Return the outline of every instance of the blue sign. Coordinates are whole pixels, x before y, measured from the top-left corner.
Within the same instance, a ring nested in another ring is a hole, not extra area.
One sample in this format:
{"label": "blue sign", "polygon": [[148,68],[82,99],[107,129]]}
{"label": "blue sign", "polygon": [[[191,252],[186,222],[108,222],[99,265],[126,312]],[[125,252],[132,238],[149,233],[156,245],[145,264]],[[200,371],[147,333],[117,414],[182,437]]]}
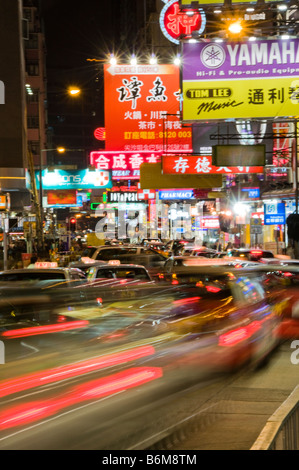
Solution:
{"label": "blue sign", "polygon": [[259,198],[260,196],[260,189],[258,188],[243,188],[242,191],[244,192],[248,192],[248,198]]}
{"label": "blue sign", "polygon": [[286,222],[285,204],[283,203],[273,203],[275,202],[271,203],[264,204],[264,224],[267,225],[284,225]]}
{"label": "blue sign", "polygon": [[194,198],[193,191],[194,190],[162,190],[164,191],[159,191],[159,199],[162,200],[172,200],[181,199],[185,200],[186,199],[190,199]]}
{"label": "blue sign", "polygon": [[[42,186],[44,190],[61,189],[79,189],[106,188],[112,188],[112,182],[109,171],[97,170],[90,171],[89,169],[79,170],[62,170],[56,169],[50,172],[48,169],[42,171]],[[39,189],[39,171],[35,172],[37,189]]]}

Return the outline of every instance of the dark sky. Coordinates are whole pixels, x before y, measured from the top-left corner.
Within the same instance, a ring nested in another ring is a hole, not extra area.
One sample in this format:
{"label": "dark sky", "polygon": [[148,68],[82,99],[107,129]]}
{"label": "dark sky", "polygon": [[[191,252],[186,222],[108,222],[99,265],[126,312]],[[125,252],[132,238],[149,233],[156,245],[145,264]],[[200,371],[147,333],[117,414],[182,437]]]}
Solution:
{"label": "dark sky", "polygon": [[[43,21],[45,31],[48,102],[48,121],[58,145],[68,146],[72,148],[82,148],[79,139],[81,131],[80,127],[82,120],[80,116],[84,110],[84,117],[85,135],[91,135],[91,130],[104,124],[103,111],[103,68],[101,63],[87,61],[87,59],[103,59],[112,51],[117,33],[117,19],[114,15],[121,0],[83,0],[79,3],[72,0],[41,0]],[[80,86],[82,98],[78,102],[68,96],[66,92],[69,85]],[[74,113],[78,113],[78,122],[75,122]]]}
{"label": "dark sky", "polygon": [[86,59],[93,58],[102,58],[111,51],[113,39],[113,16],[112,12],[113,0],[107,2],[91,0],[86,0],[79,3],[69,0],[42,0],[43,16],[45,30],[47,57],[48,78],[51,80],[53,75],[59,76],[59,71],[70,70],[72,74],[79,75],[87,73],[92,67],[91,63]]}

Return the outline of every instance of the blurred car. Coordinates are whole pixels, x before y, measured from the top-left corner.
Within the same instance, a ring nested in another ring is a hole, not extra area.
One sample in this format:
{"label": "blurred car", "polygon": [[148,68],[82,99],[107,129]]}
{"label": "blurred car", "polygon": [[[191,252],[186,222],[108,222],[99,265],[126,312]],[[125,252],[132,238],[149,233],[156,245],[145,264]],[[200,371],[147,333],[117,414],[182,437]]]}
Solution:
{"label": "blurred car", "polygon": [[[279,317],[273,316],[256,274],[227,267],[217,268],[211,272],[205,265],[197,274],[197,286],[185,279],[185,284],[164,286],[150,285],[143,290],[147,293],[140,299],[117,302],[76,335],[72,331],[53,336],[48,348],[41,349],[41,338],[34,342],[34,337],[25,339],[32,351],[28,369],[24,371],[24,361],[5,364],[5,376],[1,381],[0,432],[1,449],[108,449],[148,448],[148,442],[155,442],[156,434],[176,424],[179,405],[184,397],[184,391],[195,385],[209,394],[209,385],[224,375],[251,362],[257,363],[270,353],[275,344],[272,332]],[[182,408],[187,407],[184,401],[180,410],[180,420],[184,418]]]}
{"label": "blurred car", "polygon": [[293,263],[287,264],[282,263],[264,264],[259,263],[261,265],[257,268],[259,272],[263,273],[263,286],[266,290],[273,305],[277,313],[281,320],[281,322],[277,331],[278,336],[283,339],[290,338],[299,338],[299,263]]}
{"label": "blurred car", "polygon": [[255,248],[249,249],[241,248],[239,249],[232,249],[228,251],[227,251],[226,255],[223,253],[221,253],[220,257],[228,256],[229,257],[243,260],[254,261],[260,261],[263,259],[274,259],[274,253],[268,250],[256,249]]}
{"label": "blurred car", "polygon": [[202,256],[195,257],[187,256],[175,256],[171,257],[165,262],[164,269],[159,272],[158,279],[174,280],[176,276],[176,272],[180,272],[181,269],[188,269],[188,267],[195,268],[198,266],[216,267],[215,268],[223,266],[231,267],[240,268],[251,266],[252,267],[256,265],[257,263],[246,261],[248,260],[237,260],[228,258],[224,259],[216,258],[210,258]]}
{"label": "blurred car", "polygon": [[119,260],[123,264],[137,264],[145,267],[148,271],[151,276],[155,276],[159,271],[163,267],[167,257],[163,255],[152,249],[147,248],[147,247],[130,245],[126,246],[105,246],[97,247],[97,249],[91,256],[91,258],[98,261],[99,260],[108,262],[112,260]]}
{"label": "blurred car", "polygon": [[171,240],[166,243],[164,253],[169,256],[174,255],[174,256],[179,255],[186,245],[190,246],[189,247],[194,245],[194,240],[181,239],[179,240]]}
{"label": "blurred car", "polygon": [[148,282],[153,282],[147,270],[142,266],[130,264],[121,264],[114,261],[114,262],[103,265],[97,266],[93,266],[88,270],[87,279],[89,283],[93,283],[94,286],[103,286],[107,285],[107,280],[112,288],[113,287],[119,284],[124,284],[139,285]]}
{"label": "blurred car", "polygon": [[[198,339],[209,338],[214,342],[213,334],[217,336],[217,341],[206,359],[210,366],[216,365],[218,360],[222,367],[234,367],[249,361],[260,364],[280,342],[275,333],[275,328],[279,325],[281,320],[274,309],[261,282],[262,274],[246,267],[238,266],[233,262],[229,264],[221,260],[189,260],[180,258],[171,271],[165,274],[163,285],[168,285],[171,293],[176,292],[176,296],[172,302],[168,303],[169,313],[164,312],[159,321],[160,329],[164,323],[166,329],[168,324],[182,332],[193,331],[193,335],[198,335]],[[142,305],[143,312],[150,308],[150,302],[148,308],[143,298]]]}
{"label": "blurred car", "polygon": [[262,257],[261,262],[268,265],[288,266],[292,266],[296,267],[297,265],[299,268],[299,260],[295,259],[293,259],[289,258],[291,257],[278,255],[274,259],[270,258],[270,259],[263,258]]}
{"label": "blurred car", "polygon": [[[203,246],[199,246],[201,247],[194,247],[190,252],[190,256],[203,256],[209,258],[215,258],[218,252],[216,250]],[[185,251],[182,253],[185,254]]]}
{"label": "blurred car", "polygon": [[[84,272],[77,268],[63,267],[55,267],[55,263],[36,263],[36,268],[31,268],[17,269],[7,270],[0,272],[0,282],[13,282],[44,281],[49,280],[58,281],[64,281],[68,283],[73,283],[77,281],[82,281],[86,279]],[[53,265],[53,268],[48,266]]]}

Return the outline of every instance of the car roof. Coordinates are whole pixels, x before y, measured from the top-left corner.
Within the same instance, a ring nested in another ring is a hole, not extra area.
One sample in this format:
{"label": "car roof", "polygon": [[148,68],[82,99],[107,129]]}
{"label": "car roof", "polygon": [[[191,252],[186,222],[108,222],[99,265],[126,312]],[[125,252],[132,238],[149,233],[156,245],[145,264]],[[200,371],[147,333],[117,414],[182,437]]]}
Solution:
{"label": "car roof", "polygon": [[47,272],[52,272],[50,273],[57,272],[67,272],[71,270],[74,270],[81,271],[76,268],[60,267],[56,267],[54,268],[23,268],[7,270],[0,271],[0,274],[13,273],[20,273]]}
{"label": "car roof", "polygon": [[146,270],[146,269],[144,266],[140,265],[125,263],[127,264],[113,264],[105,263],[107,264],[103,264],[96,266],[91,266],[92,268],[105,269],[118,269],[122,268],[126,269],[139,268]]}

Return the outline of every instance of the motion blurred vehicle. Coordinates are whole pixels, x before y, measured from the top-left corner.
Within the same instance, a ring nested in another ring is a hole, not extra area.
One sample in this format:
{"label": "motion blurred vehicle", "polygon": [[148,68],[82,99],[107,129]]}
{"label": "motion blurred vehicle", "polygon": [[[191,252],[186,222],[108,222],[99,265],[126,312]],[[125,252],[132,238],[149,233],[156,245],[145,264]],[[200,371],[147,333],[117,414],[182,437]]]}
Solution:
{"label": "motion blurred vehicle", "polygon": [[191,256],[203,257],[210,258],[215,258],[218,252],[215,250],[204,246],[200,246],[198,247],[190,247],[192,248],[186,250],[184,249],[182,253],[183,255],[188,254]]}
{"label": "motion blurred vehicle", "polygon": [[182,250],[184,249],[187,244],[188,246],[189,247],[194,246],[194,240],[181,239],[179,240],[170,240],[170,241],[166,243],[164,253],[168,256],[176,256],[182,254]]}
{"label": "motion blurred vehicle", "polygon": [[[161,432],[176,425],[178,420],[184,421],[182,402],[185,393],[197,384],[204,404],[209,397],[204,390],[220,378],[250,363],[256,364],[269,354],[276,343],[273,333],[278,317],[273,315],[256,273],[224,266],[212,269],[196,267],[196,274],[189,266],[180,285],[157,286],[153,284],[141,289],[140,296],[112,303],[103,312],[77,329],[53,334],[29,336],[24,340],[33,353],[29,361],[21,360],[4,364],[4,374],[0,384],[0,449],[104,449],[108,450],[133,449],[145,449],[160,439]],[[77,321],[84,321],[75,311]],[[196,410],[199,405],[197,397]]]}
{"label": "motion blurred vehicle", "polygon": [[220,257],[225,257],[225,256],[233,258],[242,260],[255,261],[260,261],[263,259],[273,259],[275,258],[273,252],[269,251],[270,250],[254,249],[256,248],[248,249],[241,248],[239,249],[232,249],[226,252],[226,254],[222,252],[219,256]]}
{"label": "motion blurred vehicle", "polygon": [[[0,272],[0,282],[30,282],[51,280],[56,281],[64,281],[67,283],[73,283],[73,284],[77,281],[82,281],[86,279],[84,272],[77,268],[73,268],[57,267],[55,265],[56,263],[36,263],[36,267],[34,268],[17,269],[7,270]],[[52,264],[53,268],[48,266]]]}
{"label": "motion blurred vehicle", "polygon": [[253,267],[258,264],[254,262],[250,262],[246,260],[240,260],[227,258],[223,259],[219,258],[210,258],[202,256],[195,257],[187,256],[175,256],[171,257],[165,262],[164,269],[160,271],[158,276],[159,280],[164,279],[170,281],[175,281],[172,283],[177,284],[176,277],[176,273],[181,271],[183,269],[188,270],[189,266],[192,269],[196,269],[196,267],[200,267],[204,266],[211,267],[216,269],[219,267],[225,266],[233,268],[238,268]]}
{"label": "motion blurred vehicle", "polygon": [[163,267],[167,257],[159,253],[152,249],[146,247],[140,246],[129,245],[127,246],[105,246],[97,247],[96,251],[90,257],[95,260],[99,260],[108,262],[112,260],[119,260],[123,264],[137,264],[145,267],[148,271],[151,276],[156,276],[159,270]]}
{"label": "motion blurred vehicle", "polygon": [[116,262],[109,263],[104,265],[90,267],[87,274],[87,279],[89,283],[93,283],[94,286],[99,285],[107,285],[107,280],[112,287],[125,283],[133,285],[138,285],[142,284],[146,282],[153,282],[147,270],[143,266],[127,264],[123,264],[117,263],[117,259]]}
{"label": "motion blurred vehicle", "polygon": [[273,304],[276,311],[281,320],[277,333],[280,338],[285,339],[299,338],[299,264],[295,263],[285,264],[283,261],[278,263],[268,264],[259,266],[258,271],[263,273],[263,285],[269,296],[270,300]]}

